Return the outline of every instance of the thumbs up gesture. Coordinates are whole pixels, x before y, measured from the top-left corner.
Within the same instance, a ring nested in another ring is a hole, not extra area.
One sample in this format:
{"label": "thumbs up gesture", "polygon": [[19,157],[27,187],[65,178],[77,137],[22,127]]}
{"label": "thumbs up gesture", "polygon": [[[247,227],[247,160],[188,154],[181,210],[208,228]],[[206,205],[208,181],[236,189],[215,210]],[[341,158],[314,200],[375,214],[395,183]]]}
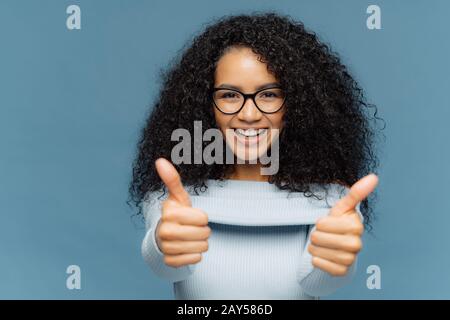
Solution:
{"label": "thumbs up gesture", "polygon": [[356,210],[357,204],[366,198],[375,188],[378,182],[378,177],[374,174],[370,174],[357,181],[351,188],[347,195],[339,200],[331,209],[328,215],[319,219],[316,223],[316,228],[311,235],[311,244],[307,247],[312,256],[312,265],[327,272],[334,276],[342,276],[346,275],[349,268],[355,260],[358,253],[362,247],[362,242],[361,237],[364,231],[364,227]]}
{"label": "thumbs up gesture", "polygon": [[158,158],[155,163],[156,169],[161,179],[169,191],[168,197],[162,204],[162,214],[160,219],[156,228],[156,240],[159,248],[164,255],[164,263],[173,267],[180,267],[189,264],[198,263],[201,259],[201,253],[208,250],[208,244],[207,240],[210,236],[211,230],[208,226],[208,215],[199,209],[192,207],[189,195],[182,185],[180,176],[175,167],[167,160],[163,158]]}

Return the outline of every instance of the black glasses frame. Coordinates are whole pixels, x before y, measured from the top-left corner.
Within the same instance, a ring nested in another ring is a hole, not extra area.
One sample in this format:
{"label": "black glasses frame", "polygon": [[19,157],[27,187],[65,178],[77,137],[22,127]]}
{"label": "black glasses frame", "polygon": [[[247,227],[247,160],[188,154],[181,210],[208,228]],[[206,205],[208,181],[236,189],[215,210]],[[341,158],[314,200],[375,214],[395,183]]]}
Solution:
{"label": "black glasses frame", "polygon": [[284,96],[283,101],[281,105],[276,111],[270,112],[266,112],[262,110],[261,109],[256,102],[255,98],[257,94],[263,91],[273,89],[283,89],[280,87],[271,87],[262,89],[250,94],[246,94],[240,91],[235,89],[223,88],[213,88],[212,94],[214,95],[215,92],[220,90],[224,90],[233,91],[241,94],[244,98],[244,100],[241,106],[237,111],[230,113],[225,112],[220,109],[216,103],[214,98],[213,97],[213,102],[215,106],[218,110],[224,114],[230,115],[232,114],[236,114],[240,112],[244,106],[248,98],[252,99],[252,100],[254,104],[257,108],[260,111],[265,114],[272,114],[277,112],[281,110],[285,103],[286,99],[286,95],[284,92]]}

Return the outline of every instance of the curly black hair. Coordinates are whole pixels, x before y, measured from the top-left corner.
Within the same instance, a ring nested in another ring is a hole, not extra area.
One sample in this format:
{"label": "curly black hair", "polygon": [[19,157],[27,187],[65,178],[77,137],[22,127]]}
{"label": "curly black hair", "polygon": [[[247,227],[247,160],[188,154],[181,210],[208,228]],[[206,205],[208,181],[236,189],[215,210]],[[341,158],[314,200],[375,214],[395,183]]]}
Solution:
{"label": "curly black hair", "polygon": [[[284,190],[303,192],[307,196],[317,196],[311,188],[312,184],[338,183],[349,186],[365,175],[376,170],[379,162],[375,150],[376,132],[377,110],[375,105],[367,103],[363,91],[340,60],[339,56],[331,50],[329,45],[322,43],[314,32],[306,30],[304,24],[288,16],[273,12],[254,12],[249,14],[224,16],[207,25],[204,31],[192,38],[178,54],[166,70],[161,72],[162,86],[144,127],[138,144],[138,152],[133,164],[133,175],[129,190],[129,199],[139,210],[137,215],[142,214],[141,202],[149,191],[166,190],[155,169],[155,160],[160,157],[170,158],[172,148],[176,142],[171,141],[171,133],[178,128],[186,128],[193,134],[194,121],[201,120],[203,130],[217,127],[214,115],[211,91],[214,86],[214,75],[217,62],[231,46],[247,46],[267,64],[268,71],[274,74],[286,92],[284,123],[279,142],[279,172],[269,177],[269,182]],[[195,192],[206,190],[206,179],[226,179],[233,170],[233,164],[181,164],[176,166],[185,185],[193,187]],[[361,203],[361,211],[365,219],[365,225],[369,227],[373,211],[372,196]]]}

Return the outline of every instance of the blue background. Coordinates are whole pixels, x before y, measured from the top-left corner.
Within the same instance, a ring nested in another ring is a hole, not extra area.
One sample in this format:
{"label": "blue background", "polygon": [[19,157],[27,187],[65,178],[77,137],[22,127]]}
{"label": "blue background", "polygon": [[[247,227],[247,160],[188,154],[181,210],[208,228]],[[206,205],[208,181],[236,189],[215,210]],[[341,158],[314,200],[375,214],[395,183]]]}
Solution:
{"label": "blue background", "polygon": [[[448,146],[450,43],[448,28],[450,1],[277,1],[175,1],[60,1],[36,1],[0,0],[0,298],[47,299],[171,299],[173,295],[170,284],[154,276],[140,255],[140,246],[144,233],[144,227],[125,203],[138,136],[158,88],[158,73],[193,35],[213,18],[226,14],[272,9],[301,20],[337,52],[365,90],[370,101],[378,105],[380,115],[387,123],[381,161],[377,211],[378,219],[374,226],[374,235],[366,235],[357,275],[352,284],[329,297],[338,299],[450,298],[449,212],[448,189],[450,154]],[[82,274],[82,290],[66,289],[66,267],[72,264],[80,265]],[[382,30],[368,30],[366,26],[366,7],[374,3],[381,7]],[[66,7],[74,3],[81,7],[82,30],[66,29]],[[373,264],[381,266],[381,290],[368,290],[366,268]]]}

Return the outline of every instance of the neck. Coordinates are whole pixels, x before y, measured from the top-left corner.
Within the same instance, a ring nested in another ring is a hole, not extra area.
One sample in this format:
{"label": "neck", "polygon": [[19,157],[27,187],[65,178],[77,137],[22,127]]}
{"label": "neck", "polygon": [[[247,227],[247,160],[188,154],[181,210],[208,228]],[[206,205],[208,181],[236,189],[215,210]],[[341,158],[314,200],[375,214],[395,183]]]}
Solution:
{"label": "neck", "polygon": [[266,175],[261,175],[261,164],[236,164],[234,172],[228,177],[232,180],[243,180],[264,181],[268,181],[268,176]]}

